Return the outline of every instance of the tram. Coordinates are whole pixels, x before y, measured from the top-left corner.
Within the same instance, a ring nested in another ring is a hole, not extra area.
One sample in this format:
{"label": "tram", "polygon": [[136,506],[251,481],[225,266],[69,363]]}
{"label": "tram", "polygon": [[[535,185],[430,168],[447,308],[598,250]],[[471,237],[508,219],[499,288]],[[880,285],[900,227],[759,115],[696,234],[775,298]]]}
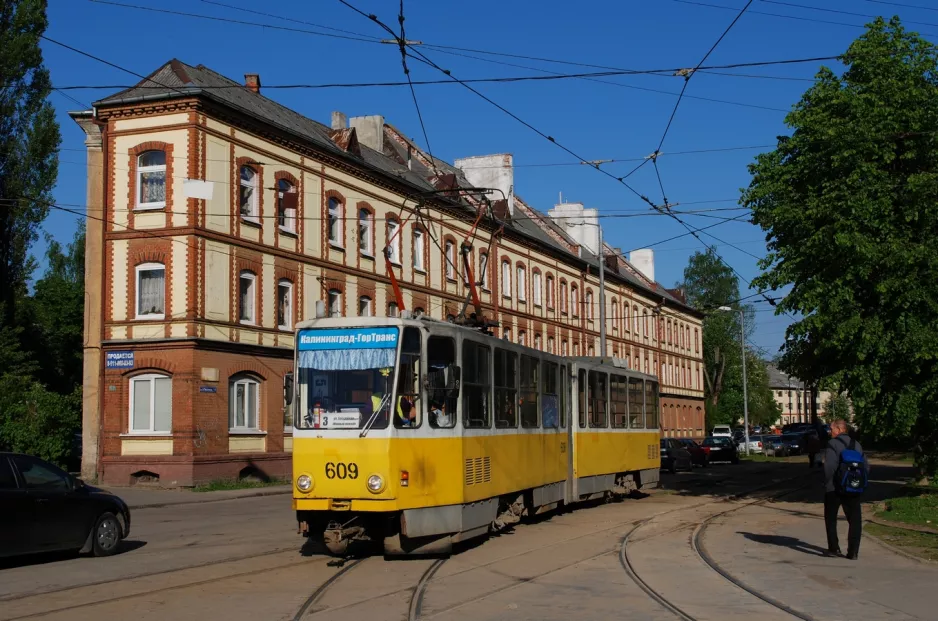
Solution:
{"label": "tram", "polygon": [[301,533],[322,542],[332,554],[344,555],[356,540],[382,544],[387,555],[447,553],[454,543],[480,536],[559,506],[655,486],[659,480],[659,388],[656,378],[628,369],[624,361],[610,358],[560,357],[503,340],[473,329],[430,318],[317,318],[297,325],[294,379],[288,399],[293,409],[293,503]]}

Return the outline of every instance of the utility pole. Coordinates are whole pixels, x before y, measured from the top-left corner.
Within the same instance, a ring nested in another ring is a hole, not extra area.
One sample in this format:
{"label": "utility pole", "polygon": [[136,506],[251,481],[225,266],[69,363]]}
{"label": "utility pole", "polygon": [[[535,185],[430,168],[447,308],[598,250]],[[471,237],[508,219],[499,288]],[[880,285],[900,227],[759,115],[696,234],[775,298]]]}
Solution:
{"label": "utility pole", "polygon": [[606,357],[606,313],[604,275],[605,267],[604,263],[603,236],[601,227],[597,222],[599,245],[599,249],[598,253],[599,259],[599,309],[600,331],[600,357]]}

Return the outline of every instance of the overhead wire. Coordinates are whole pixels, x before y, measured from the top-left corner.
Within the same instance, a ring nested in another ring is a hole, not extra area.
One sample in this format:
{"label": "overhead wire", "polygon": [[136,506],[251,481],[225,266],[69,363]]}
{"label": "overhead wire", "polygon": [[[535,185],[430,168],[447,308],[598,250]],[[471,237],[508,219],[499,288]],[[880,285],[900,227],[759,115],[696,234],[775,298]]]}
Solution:
{"label": "overhead wire", "polygon": [[[824,7],[819,7],[777,0],[761,0],[762,3],[778,5],[830,13],[841,14],[866,18],[875,18],[880,16]],[[938,23],[922,22],[903,19],[903,23],[908,24],[920,25],[934,27],[938,27]]]}

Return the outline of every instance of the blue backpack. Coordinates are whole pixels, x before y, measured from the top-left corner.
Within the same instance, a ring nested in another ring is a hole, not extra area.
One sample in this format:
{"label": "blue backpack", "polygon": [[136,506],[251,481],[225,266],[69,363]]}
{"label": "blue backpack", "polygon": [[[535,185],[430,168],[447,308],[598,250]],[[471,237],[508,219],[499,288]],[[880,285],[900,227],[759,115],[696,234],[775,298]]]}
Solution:
{"label": "blue backpack", "polygon": [[845,449],[840,452],[838,465],[835,473],[833,482],[836,490],[843,494],[861,494],[867,489],[868,481],[866,463],[864,454],[856,449],[856,440],[850,439],[849,443],[843,442]]}

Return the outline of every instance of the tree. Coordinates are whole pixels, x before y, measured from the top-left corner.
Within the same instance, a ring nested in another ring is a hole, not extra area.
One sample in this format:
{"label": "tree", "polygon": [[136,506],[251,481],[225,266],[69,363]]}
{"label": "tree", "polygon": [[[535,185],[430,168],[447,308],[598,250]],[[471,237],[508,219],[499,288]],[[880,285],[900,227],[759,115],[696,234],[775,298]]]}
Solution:
{"label": "tree", "polygon": [[764,272],[753,285],[774,290],[791,287],[778,310],[799,313],[804,317],[790,326],[781,366],[790,373],[816,382],[839,374],[840,387],[851,394],[861,432],[879,438],[905,438],[914,444],[917,465],[928,475],[934,475],[938,467],[938,348],[938,249],[933,241],[938,237],[938,56],[934,45],[903,29],[897,17],[887,22],[877,18],[840,58],[846,68],[841,76],[826,67],[817,72],[816,81],[785,119],[792,135],[779,137],[776,150],[758,156],[750,167],[751,183],[743,192],[742,204],[753,210],[753,220],[766,231],[769,253],[761,265]]}
{"label": "tree", "polygon": [[846,397],[837,393],[833,393],[823,405],[825,416],[828,421],[839,419],[850,420],[850,403]]}
{"label": "tree", "polygon": [[48,212],[52,189],[56,182],[60,135],[53,109],[47,99],[51,91],[50,75],[43,65],[39,41],[47,26],[45,0],[5,0],[0,6],[0,312],[3,326],[14,325],[18,301],[24,296],[32,266],[28,253],[30,245],[37,238],[39,226]]}

